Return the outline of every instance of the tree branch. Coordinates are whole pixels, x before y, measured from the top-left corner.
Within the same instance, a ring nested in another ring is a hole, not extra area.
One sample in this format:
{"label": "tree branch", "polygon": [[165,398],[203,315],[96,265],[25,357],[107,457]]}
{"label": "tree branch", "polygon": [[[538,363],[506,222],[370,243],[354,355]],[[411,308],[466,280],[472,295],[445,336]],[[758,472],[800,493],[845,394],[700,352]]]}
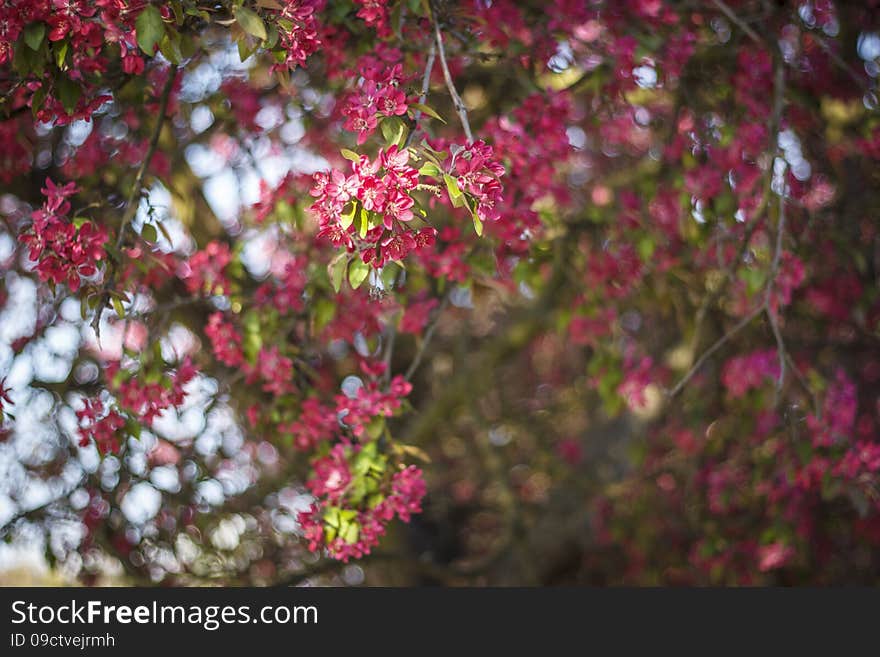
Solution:
{"label": "tree branch", "polygon": [[684,387],[708,359],[726,343],[743,329],[750,324],[752,320],[764,311],[764,305],[760,305],[739,321],[732,329],[727,332],[705,351],[689,370],[667,394],[669,398],[675,397]]}
{"label": "tree branch", "polygon": [[[177,67],[171,67],[161,95],[159,109],[155,127],[149,143],[147,152],[137,173],[126,202],[126,209],[121,222],[116,242],[117,252],[121,249],[126,229],[136,215],[140,203],[134,203],[142,190],[144,179],[151,161],[157,149],[177,72]],[[110,298],[109,290],[115,279],[115,270],[103,286],[102,298],[97,308],[91,325],[96,334],[96,338],[100,341],[100,321],[104,310]]]}
{"label": "tree branch", "polygon": [[117,249],[121,248],[126,228],[135,216],[139,205],[134,202],[141,191],[146,173],[152,159],[157,149],[163,126],[167,109],[177,73],[176,67],[172,67],[169,71],[168,77],[162,91],[156,124],[149,145],[148,150],[137,173],[134,183],[131,189],[127,200],[126,211],[123,217],[116,243]]}
{"label": "tree branch", "polygon": [[713,4],[735,24],[750,38],[759,45],[766,45],[763,39],[746,23],[722,0],[712,0]]}
{"label": "tree branch", "polygon": [[426,330],[423,338],[414,358],[406,372],[404,377],[408,382],[415,373],[419,366],[424,356],[426,350],[432,339],[434,333],[439,322],[440,317],[449,303],[449,296],[447,293],[444,297],[436,311],[434,317]]}
{"label": "tree branch", "polygon": [[473,138],[469,122],[466,108],[454,85],[446,58],[442,34],[440,30],[439,25],[433,12],[429,7],[429,12],[434,28],[435,38],[446,85],[460,119],[463,128],[469,145],[473,142]]}
{"label": "tree branch", "polygon": [[[777,345],[780,371],[776,384],[777,401],[784,382],[786,365],[786,349],[779,325],[778,319],[771,306],[771,300],[781,261],[786,218],[785,206],[786,200],[785,167],[782,172],[782,185],[779,191],[779,211],[774,252],[763,305],[769,320]],[[781,114],[784,97],[784,91],[785,81],[783,63],[778,56],[775,77],[775,112]]]}

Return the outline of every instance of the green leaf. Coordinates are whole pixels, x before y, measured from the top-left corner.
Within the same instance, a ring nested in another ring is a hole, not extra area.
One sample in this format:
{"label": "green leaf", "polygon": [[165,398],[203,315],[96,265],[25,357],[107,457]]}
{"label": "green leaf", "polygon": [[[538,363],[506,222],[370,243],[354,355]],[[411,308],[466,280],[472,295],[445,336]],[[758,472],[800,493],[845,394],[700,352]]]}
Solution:
{"label": "green leaf", "polygon": [[384,265],[381,272],[381,279],[384,287],[388,290],[393,289],[399,272],[404,268],[402,264],[398,264],[394,262],[389,262]]}
{"label": "green leaf", "polygon": [[171,0],[170,5],[174,14],[175,18],[175,22],[178,26],[182,26],[185,20],[183,8],[179,0]]}
{"label": "green leaf", "polygon": [[381,436],[385,428],[385,418],[381,416],[377,416],[370,421],[366,428],[367,433],[370,438],[375,441]]}
{"label": "green leaf", "polygon": [[396,116],[384,118],[381,122],[380,127],[383,137],[389,147],[395,144],[402,147],[405,142],[408,132],[408,128],[403,120]]}
{"label": "green leaf", "polygon": [[370,266],[359,258],[355,258],[352,262],[348,274],[348,279],[350,284],[353,289],[358,289],[360,286],[366,279],[369,274]]}
{"label": "green leaf", "polygon": [[114,296],[115,297],[111,297],[112,304],[116,313],[120,319],[125,319],[125,312],[124,308],[120,299]]}
{"label": "green leaf", "polygon": [[44,84],[34,92],[31,103],[33,116],[35,117],[44,104],[48,94],[47,85]]}
{"label": "green leaf", "polygon": [[[336,305],[331,301],[325,298],[317,298],[313,304],[314,310],[314,319],[317,331],[319,332],[334,318],[336,311]],[[339,283],[341,284],[341,275]]]}
{"label": "green leaf", "polygon": [[243,6],[235,8],[233,12],[236,20],[245,32],[264,41],[267,39],[268,35],[264,22],[257,13]]}
{"label": "green leaf", "polygon": [[268,27],[268,35],[264,45],[265,49],[270,49],[274,48],[277,44],[279,40],[279,32],[277,26],[274,24],[270,24]]}
{"label": "green leaf", "polygon": [[362,207],[359,216],[359,235],[361,239],[365,238],[369,228],[369,213]]}
{"label": "green leaf", "polygon": [[465,197],[458,185],[456,178],[448,174],[444,174],[444,180],[454,208],[462,207],[467,204]]}
{"label": "green leaf", "polygon": [[171,236],[165,227],[162,222],[157,222],[156,224],[163,237],[167,240],[169,244],[173,243]]}
{"label": "green leaf", "polygon": [[427,115],[440,121],[445,124],[446,122],[434,109],[427,105],[422,103],[411,103],[410,107],[422,112],[422,113]]}
{"label": "green leaf", "polygon": [[344,252],[335,257],[329,264],[327,268],[329,278],[333,287],[334,291],[338,293],[340,291],[342,282],[348,263],[348,255]]}
{"label": "green leaf", "polygon": [[180,40],[179,34],[173,30],[169,30],[159,44],[159,49],[163,56],[173,64],[179,65],[183,57],[179,46]]}
{"label": "green leaf", "polygon": [[46,29],[45,23],[37,22],[27,26],[24,31],[24,41],[32,50],[37,51],[40,47],[43,41],[45,35]]}
{"label": "green leaf", "polygon": [[341,538],[348,544],[353,544],[357,542],[359,535],[359,527],[356,523],[353,522],[347,523],[340,529]]}
{"label": "green leaf", "polygon": [[69,47],[69,43],[66,39],[53,45],[53,48],[55,57],[55,61],[58,68],[63,71],[67,69],[65,62]]}
{"label": "green leaf", "polygon": [[165,34],[165,28],[160,11],[153,5],[148,5],[137,18],[135,23],[137,39],[137,43],[143,52],[150,56],[153,56],[157,47]]}
{"label": "green leaf", "polygon": [[354,220],[354,216],[356,212],[357,207],[357,203],[352,202],[351,209],[347,212],[343,212],[340,216],[340,223],[343,228],[347,230],[352,224]]}
{"label": "green leaf", "polygon": [[158,235],[156,227],[150,224],[147,224],[142,227],[141,231],[141,235],[147,242],[154,243],[158,241]]}
{"label": "green leaf", "polygon": [[37,73],[40,66],[36,53],[28,48],[19,47],[14,50],[13,68],[23,77],[27,77],[32,73]]}
{"label": "green leaf", "polygon": [[258,49],[258,45],[246,37],[241,39],[237,43],[237,45],[240,61],[245,62]]}
{"label": "green leaf", "polygon": [[360,162],[360,155],[355,152],[348,149],[343,148],[341,151],[342,156],[347,159],[354,162]]}
{"label": "green leaf", "polygon": [[441,169],[433,163],[427,161],[419,170],[419,174],[425,176],[433,177],[437,177],[441,174]]}
{"label": "green leaf", "polygon": [[639,254],[643,262],[648,263],[652,258],[655,248],[655,244],[653,240],[649,235],[644,235],[639,241],[637,246]]}
{"label": "green leaf", "polygon": [[476,211],[472,211],[472,216],[474,228],[477,236],[482,237],[483,233],[483,224],[481,220],[477,214]]}
{"label": "green leaf", "polygon": [[57,88],[58,97],[67,113],[70,114],[74,111],[81,95],[81,90],[80,85],[66,77],[58,79]]}
{"label": "green leaf", "polygon": [[326,526],[334,528],[338,528],[340,524],[340,508],[335,506],[326,508],[323,514],[323,520]]}

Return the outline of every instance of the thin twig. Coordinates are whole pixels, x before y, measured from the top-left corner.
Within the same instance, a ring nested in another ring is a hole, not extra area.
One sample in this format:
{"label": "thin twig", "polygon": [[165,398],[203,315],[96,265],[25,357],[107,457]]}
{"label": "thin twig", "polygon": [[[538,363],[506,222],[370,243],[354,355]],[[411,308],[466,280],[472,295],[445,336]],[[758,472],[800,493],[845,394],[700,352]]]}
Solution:
{"label": "thin twig", "polygon": [[[723,273],[721,282],[715,290],[705,296],[697,311],[694,331],[691,341],[690,353],[695,354],[699,346],[702,336],[702,330],[709,311],[714,304],[722,297],[737,271],[754,234],[761,222],[763,211],[766,201],[762,199],[758,209],[745,231],[739,248],[733,259],[729,262]],[[765,193],[764,199],[768,198]]]}
{"label": "thin twig", "polygon": [[672,398],[678,394],[709,358],[725,344],[747,326],[751,323],[752,320],[764,311],[763,304],[754,309],[706,350],[688,371],[679,381],[672,390],[667,393],[668,397]]}
{"label": "thin twig", "polygon": [[769,126],[769,135],[772,142],[772,157],[767,169],[762,196],[744,233],[742,241],[735,256],[725,269],[720,283],[714,292],[706,295],[697,311],[693,336],[691,340],[691,353],[696,354],[702,335],[702,329],[709,310],[723,295],[736,273],[754,234],[759,227],[770,203],[774,170],[773,163],[779,149],[778,138],[784,105],[785,83],[782,59],[777,57],[776,77],[774,83],[774,103]]}
{"label": "thin twig", "polygon": [[809,34],[831,58],[834,63],[845,72],[864,90],[870,90],[870,86],[866,82],[865,78],[860,75],[837,53],[836,53],[822,37],[814,33]]}
{"label": "thin twig", "polygon": [[438,23],[432,10],[430,14],[434,28],[435,38],[446,85],[463,127],[467,140],[468,144],[473,143],[473,138],[469,122],[466,108],[454,85],[446,58],[442,34]]}
{"label": "thin twig", "polygon": [[[782,185],[779,191],[779,210],[774,251],[763,304],[766,313],[776,340],[779,357],[779,374],[776,384],[777,401],[784,382],[786,366],[786,348],[779,325],[778,319],[771,306],[771,300],[780,266],[783,247],[786,217],[785,206],[786,202],[785,177],[785,167],[781,173]],[[782,62],[778,58],[776,70],[775,91],[777,106],[781,107],[784,96],[784,70]]]}
{"label": "thin twig", "polygon": [[134,203],[135,199],[141,192],[146,172],[157,149],[166,114],[177,72],[177,68],[171,68],[162,92],[157,119],[147,152],[137,173],[135,180],[128,197],[126,210],[120,227],[116,245],[118,250],[121,246],[127,226],[134,218],[139,206]]}
{"label": "thin twig", "polygon": [[746,23],[722,0],[712,0],[716,7],[730,19],[734,23],[748,36],[759,45],[765,45],[763,39]]}
{"label": "thin twig", "polygon": [[[780,194],[780,207],[775,247],[767,284],[761,305],[753,311],[703,353],[684,376],[668,394],[670,398],[675,396],[694,375],[710,356],[747,325],[759,314],[766,312],[779,349],[780,371],[776,386],[777,399],[784,381],[786,357],[785,346],[777,318],[770,309],[770,300],[780,264],[785,226],[785,193],[784,184]],[[698,310],[697,322],[694,339],[691,343],[695,351],[698,346],[701,326],[710,305],[721,296],[726,285],[732,277],[754,231],[760,222],[757,215],[746,232],[745,238],[735,259],[727,269],[722,284],[716,292],[706,297]],[[785,86],[784,64],[781,58],[777,56],[774,86],[774,104],[770,131],[771,137],[777,141],[774,156],[778,151],[778,134],[784,106]],[[768,183],[765,187],[765,193],[761,203],[761,214],[768,201],[774,169],[772,160],[768,168]],[[727,6],[719,0],[715,3],[720,7]]]}
{"label": "thin twig", "polygon": [[782,245],[785,226],[785,195],[783,189],[780,194],[780,204],[775,251],[763,306],[771,326],[777,345],[780,370],[776,385],[777,394],[781,389],[785,378],[786,362],[786,349],[779,325],[778,318],[771,306],[771,298],[781,258]]}
{"label": "thin twig", "polygon": [[431,341],[440,319],[443,312],[448,305],[450,297],[446,295],[441,302],[435,313],[434,317],[425,332],[424,336],[413,360],[406,372],[404,377],[408,382],[417,370],[423,358],[428,345]]}
{"label": "thin twig", "polygon": [[383,362],[385,366],[385,370],[382,377],[383,382],[386,387],[390,384],[391,376],[391,368],[394,348],[397,334],[396,325],[396,315],[394,319],[388,323],[387,330],[387,341],[383,358]]}
{"label": "thin twig", "polygon": [[[116,251],[120,250],[124,239],[124,235],[128,226],[135,217],[140,204],[135,202],[142,190],[145,176],[151,161],[157,149],[177,72],[177,67],[172,67],[169,71],[168,76],[162,91],[156,124],[148,146],[148,150],[137,173],[126,202],[126,209],[121,222],[116,242]],[[103,287],[102,297],[91,324],[100,344],[100,320],[110,297],[109,289],[114,284],[115,273],[108,278]]]}
{"label": "thin twig", "polygon": [[818,398],[815,393],[811,388],[808,382],[800,370],[790,354],[786,353],[786,358],[790,370],[794,375],[796,380],[810,397],[817,417],[821,417],[821,407]]}
{"label": "thin twig", "polygon": [[[430,81],[436,57],[436,44],[432,41],[427,58],[425,71],[423,77],[421,90],[419,98],[419,103],[424,105],[426,101],[430,86]],[[413,129],[408,135],[405,142],[405,147],[408,147],[414,138],[419,121],[422,115],[422,111],[418,108],[413,116]]]}
{"label": "thin twig", "polygon": [[[436,57],[436,43],[432,42],[430,46],[427,58],[425,70],[423,77],[421,91],[419,98],[419,103],[423,105],[426,101],[430,86],[430,81]],[[421,110],[417,110],[414,115],[414,121],[417,123],[422,113]]]}

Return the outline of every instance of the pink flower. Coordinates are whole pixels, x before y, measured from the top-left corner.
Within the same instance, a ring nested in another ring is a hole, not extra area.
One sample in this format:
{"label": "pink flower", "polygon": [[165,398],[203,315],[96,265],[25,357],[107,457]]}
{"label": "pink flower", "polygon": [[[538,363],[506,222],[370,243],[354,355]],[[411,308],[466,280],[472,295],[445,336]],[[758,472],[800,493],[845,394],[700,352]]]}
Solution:
{"label": "pink flower", "polygon": [[776,569],[781,568],[787,564],[795,554],[795,549],[780,542],[775,542],[771,544],[762,546],[758,549],[758,567],[761,572],[765,572]]}
{"label": "pink flower", "polygon": [[8,405],[13,405],[14,403],[9,395],[10,389],[5,387],[6,379],[5,377],[2,379],[0,379],[0,418],[2,418],[2,413],[6,412],[4,411],[4,403]]}
{"label": "pink flower", "polygon": [[730,359],[723,365],[721,379],[731,398],[742,398],[750,389],[757,389],[769,381],[774,381],[778,378],[780,370],[777,351],[773,349],[752,352],[744,356],[738,356]]}
{"label": "pink flower", "polygon": [[850,439],[854,431],[858,402],[856,387],[842,369],[838,369],[833,380],[829,386],[823,405],[821,417],[811,414],[807,416],[807,427],[813,434],[813,446],[830,446]]}
{"label": "pink flower", "polygon": [[332,504],[338,503],[344,495],[352,477],[346,457],[344,444],[337,444],[331,450],[329,455],[317,460],[312,465],[314,476],[306,483],[312,494],[318,497],[326,497],[327,501]]}
{"label": "pink flower", "polygon": [[387,116],[404,115],[408,108],[405,94],[399,89],[392,87],[387,87],[382,93],[378,101],[378,107],[379,111]]}
{"label": "pink flower", "polygon": [[400,322],[400,331],[417,335],[421,333],[428,321],[431,311],[440,304],[436,299],[432,298],[424,301],[409,303]]}
{"label": "pink flower", "polygon": [[204,249],[195,253],[186,264],[181,275],[189,291],[194,294],[199,293],[213,295],[225,295],[230,293],[230,284],[225,274],[225,268],[233,259],[228,245],[217,241],[211,241]]}
{"label": "pink flower", "polygon": [[115,409],[106,409],[103,402],[99,399],[85,399],[83,408],[75,413],[80,425],[79,430],[80,440],[78,444],[82,447],[87,447],[93,439],[99,451],[103,454],[118,453],[123,437],[120,431],[125,426],[125,420]]}
{"label": "pink flower", "polygon": [[19,240],[28,248],[29,258],[37,263],[36,269],[41,280],[55,284],[67,284],[72,292],[76,292],[81,284],[81,276],[91,277],[98,272],[98,264],[105,256],[104,244],[108,241],[107,229],[90,221],[83,222],[78,229],[65,215],[70,211],[69,197],[76,192],[75,183],[69,183],[63,186],[57,186],[48,178],[42,191],[46,198],[43,206],[32,213],[33,227],[19,236]]}
{"label": "pink flower", "polygon": [[242,337],[235,329],[232,324],[224,321],[222,313],[216,312],[209,316],[208,324],[205,328],[205,333],[211,342],[213,354],[217,360],[231,367],[239,366],[245,361],[242,349]]}

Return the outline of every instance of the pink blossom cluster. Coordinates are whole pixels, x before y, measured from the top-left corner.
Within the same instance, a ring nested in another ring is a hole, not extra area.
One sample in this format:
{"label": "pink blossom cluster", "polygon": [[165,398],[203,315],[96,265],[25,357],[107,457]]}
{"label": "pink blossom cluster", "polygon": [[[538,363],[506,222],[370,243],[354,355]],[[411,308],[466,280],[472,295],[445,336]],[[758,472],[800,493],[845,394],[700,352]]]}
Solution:
{"label": "pink blossom cluster", "polygon": [[254,364],[245,362],[243,366],[246,373],[246,383],[261,382],[262,390],[276,396],[281,396],[294,392],[296,388],[293,382],[294,374],[294,365],[292,360],[283,354],[277,345],[260,348]]}
{"label": "pink blossom cluster", "polygon": [[215,312],[209,316],[208,323],[205,328],[205,334],[210,340],[214,357],[220,362],[230,367],[237,367],[242,365],[244,361],[244,356],[242,348],[242,338],[240,334],[232,323],[225,321],[223,313]]}
{"label": "pink blossom cluster", "polygon": [[464,282],[470,273],[470,266],[466,258],[470,244],[466,235],[474,235],[470,229],[466,232],[456,225],[446,225],[440,230],[435,243],[435,248],[421,250],[417,254],[417,258],[428,274],[435,278],[444,278],[449,281]]}
{"label": "pink blossom cluster", "polygon": [[818,447],[835,445],[851,439],[854,431],[858,405],[858,400],[856,387],[843,370],[839,368],[826,393],[822,409],[821,416],[811,413],[807,418],[807,425],[813,436],[813,444]]}
{"label": "pink blossom cluster", "polygon": [[759,388],[769,381],[773,381],[778,378],[780,370],[778,355],[776,349],[767,349],[753,352],[749,354],[731,358],[724,364],[721,375],[721,381],[732,399],[744,397],[750,390]]}
{"label": "pink blossom cluster", "polygon": [[[133,167],[139,165],[145,157],[149,146],[148,138],[138,139],[133,137],[140,124],[138,117],[131,111],[119,119],[128,128],[122,135],[108,131],[92,130],[85,142],[65,155],[61,169],[64,175],[69,179],[86,180],[100,172],[109,160]],[[150,161],[150,172],[164,177],[169,171],[170,161],[166,153],[157,150]]]}
{"label": "pink blossom cluster", "polygon": [[382,390],[377,382],[371,382],[358,389],[355,396],[337,395],[335,399],[337,415],[341,421],[351,432],[356,437],[361,437],[364,433],[367,425],[376,417],[390,417],[400,408],[402,399],[410,393],[413,386],[401,376],[396,376],[391,381],[387,392]]}
{"label": "pink blossom cluster", "polygon": [[866,441],[858,441],[845,453],[835,467],[835,474],[849,480],[857,480],[864,475],[872,475],[880,472],[880,443]]}
{"label": "pink blossom cluster", "polygon": [[280,433],[292,436],[294,446],[299,449],[305,451],[313,449],[320,443],[333,437],[339,428],[336,411],[332,408],[325,405],[315,398],[308,398],[302,402],[298,418],[294,421],[279,427]]}
{"label": "pink blossom cluster", "polygon": [[66,217],[71,208],[69,197],[76,193],[76,185],[72,182],[57,187],[51,179],[46,179],[46,185],[41,191],[46,198],[42,207],[31,214],[33,222],[31,230],[19,234],[19,239],[29,250],[29,258],[37,263],[36,269],[42,281],[58,284],[66,283],[73,293],[79,289],[82,276],[94,276],[98,271],[98,264],[105,256],[104,245],[108,238],[106,229],[90,221],[83,221],[78,227]]}
{"label": "pink blossom cluster", "polygon": [[201,250],[192,255],[187,262],[182,264],[180,275],[189,291],[194,294],[227,295],[230,291],[230,283],[225,271],[226,267],[233,260],[228,244],[216,241],[211,241]]}
{"label": "pink blossom cluster", "polygon": [[497,222],[501,217],[501,203],[503,199],[503,189],[499,178],[505,174],[505,168],[496,157],[493,148],[480,139],[451,153],[446,164],[455,176],[459,189],[471,197],[475,205],[473,209],[478,217],[485,222]]}
{"label": "pink blossom cluster", "polygon": [[425,300],[415,301],[408,304],[401,319],[399,328],[401,332],[415,334],[420,334],[428,322],[431,312],[440,304],[435,298],[429,298]]}
{"label": "pink blossom cluster", "polygon": [[18,176],[28,171],[32,160],[32,147],[22,136],[22,127],[19,121],[15,120],[0,121],[0,141],[5,145],[0,154],[0,182],[9,183]]}
{"label": "pink blossom cluster", "polygon": [[346,118],[344,128],[357,133],[357,142],[360,146],[375,130],[381,117],[399,116],[405,114],[408,108],[407,98],[401,87],[402,81],[402,68],[400,64],[389,67],[383,65],[374,58],[365,58],[359,68],[360,80],[356,88],[347,98],[342,111]]}
{"label": "pink blossom cluster", "polygon": [[85,399],[81,410],[76,411],[76,416],[80,426],[78,432],[80,437],[79,444],[82,448],[88,446],[93,439],[100,453],[115,453],[119,451],[122,435],[120,431],[125,426],[125,418],[115,409],[106,407],[103,401],[99,399]]}
{"label": "pink blossom cluster", "polygon": [[307,481],[307,486],[312,494],[316,497],[324,497],[327,503],[335,505],[341,502],[352,480],[352,474],[349,468],[346,444],[338,443],[331,448],[327,456],[316,459],[312,464],[312,477]]}
{"label": "pink blossom cluster", "polygon": [[[328,456],[318,460],[314,465],[315,476],[308,484],[311,491],[321,498],[306,511],[299,513],[298,520],[309,548],[313,552],[325,548],[331,557],[346,562],[352,558],[360,558],[369,553],[386,531],[387,524],[396,517],[405,522],[409,522],[413,514],[421,512],[421,503],[427,491],[421,470],[414,466],[409,466],[394,473],[384,492],[378,494],[378,501],[352,509],[345,507],[345,497],[357,477],[351,470],[347,459],[357,450],[348,450],[337,444]],[[328,532],[328,509],[337,517],[343,517],[350,529],[343,535]]]}
{"label": "pink blossom cluster", "polygon": [[[415,231],[407,227],[414,217],[412,210],[414,201],[410,193],[418,186],[419,172],[409,165],[409,153],[393,145],[371,161],[365,154],[352,164],[352,174],[347,176],[339,170],[315,173],[314,186],[310,194],[317,198],[311,207],[319,219],[319,236],[328,239],[334,246],[343,246],[350,251],[359,251],[363,261],[372,263],[374,267],[381,267],[388,260],[401,260],[410,252],[433,244],[436,231],[429,226]],[[370,225],[358,229],[358,208],[369,214]]]}
{"label": "pink blossom cluster", "polygon": [[318,35],[319,25],[315,14],[324,8],[326,0],[282,0],[282,9],[277,12],[277,24],[279,28],[280,43],[287,53],[283,65],[290,69],[305,65],[307,58],[316,52],[322,45]]}
{"label": "pink blossom cluster", "polygon": [[118,361],[110,362],[106,368],[107,379],[120,405],[148,426],[166,409],[180,406],[186,397],[185,386],[196,377],[197,371],[188,356],[172,374],[163,374],[159,380],[154,382],[145,381],[143,376],[134,375],[126,376]]}
{"label": "pink blossom cluster", "polygon": [[46,71],[39,79],[34,75],[27,85],[28,103],[32,102],[38,90],[49,90],[44,102],[36,117],[45,122],[55,121],[62,126],[76,119],[89,119],[92,113],[111,97],[100,92],[101,86],[88,81],[90,77],[106,73],[110,65],[106,45],[118,44],[123,72],[130,74],[141,74],[145,67],[135,42],[135,20],[146,4],[143,0],[124,2],[116,0],[11,0],[0,5],[0,66],[12,61],[13,47],[27,26],[42,23],[46,39],[52,44],[64,41],[67,45],[67,62],[65,74],[84,91],[76,100],[74,108],[66,108],[58,97],[58,90],[50,71]]}
{"label": "pink blossom cluster", "polygon": [[273,277],[268,281],[260,285],[254,293],[254,300],[257,305],[263,307],[272,307],[282,315],[287,315],[302,310],[304,306],[303,301],[303,295],[307,281],[305,264],[293,259],[285,264],[281,277]]}
{"label": "pink blossom cluster", "polygon": [[796,256],[785,250],[781,256],[779,269],[773,285],[770,301],[771,310],[777,313],[779,308],[790,305],[793,293],[803,282],[806,276],[804,263]]}
{"label": "pink blossom cluster", "polygon": [[640,358],[629,356],[624,359],[623,374],[623,381],[619,384],[617,391],[631,409],[642,409],[648,404],[645,392],[652,379],[653,359],[647,355]]}
{"label": "pink blossom cluster", "polygon": [[360,7],[356,15],[364,21],[366,25],[374,28],[379,36],[384,38],[390,34],[388,0],[355,0]]}
{"label": "pink blossom cluster", "polygon": [[212,313],[205,328],[205,334],[211,343],[211,350],[217,360],[227,366],[239,368],[244,372],[246,383],[260,383],[260,389],[277,398],[297,391],[294,382],[294,363],[277,345],[261,347],[251,363],[247,360],[242,345],[243,340],[241,334],[232,322],[226,320],[222,312]]}
{"label": "pink blossom cluster", "polygon": [[569,338],[573,344],[582,345],[596,346],[600,339],[610,334],[616,320],[616,311],[612,308],[607,308],[592,315],[578,315],[572,318],[568,327]]}

